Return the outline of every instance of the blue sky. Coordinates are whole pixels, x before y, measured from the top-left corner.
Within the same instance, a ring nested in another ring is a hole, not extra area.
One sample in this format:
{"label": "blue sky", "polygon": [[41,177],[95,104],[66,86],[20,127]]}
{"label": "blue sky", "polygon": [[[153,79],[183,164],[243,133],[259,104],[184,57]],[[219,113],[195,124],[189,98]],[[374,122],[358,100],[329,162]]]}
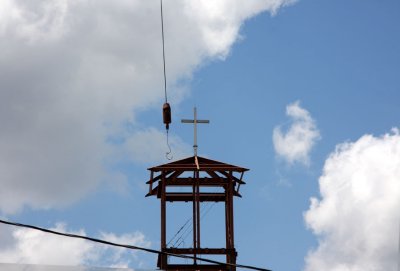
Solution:
{"label": "blue sky", "polygon": [[[193,106],[197,106],[199,118],[210,119],[211,124],[199,126],[199,154],[217,160],[250,168],[245,177],[247,184],[241,189],[243,198],[235,200],[235,228],[238,262],[278,270],[396,270],[398,240],[387,236],[398,236],[400,145],[399,133],[391,129],[399,126],[400,105],[400,40],[398,31],[400,6],[399,1],[327,1],[323,0],[277,1],[278,6],[271,5],[272,1],[249,2],[248,6],[237,1],[206,9],[207,3],[165,2],[167,72],[174,121],[171,126],[172,150],[176,158],[191,155],[192,127],[180,123],[179,119],[192,117]],[[0,202],[1,215],[9,219],[51,228],[61,221],[66,224],[61,229],[72,231],[84,230],[85,234],[95,236],[113,234],[122,242],[134,242],[154,248],[159,248],[159,202],[154,198],[143,198],[147,191],[148,167],[165,162],[165,138],[160,115],[163,98],[163,89],[157,14],[158,2],[133,5],[121,12],[122,0],[113,4],[103,1],[92,12],[99,15],[98,20],[85,19],[87,6],[66,6],[43,9],[43,4],[19,4],[11,0],[6,3],[9,12],[24,8],[45,19],[34,22],[10,16],[0,21],[3,77],[0,84],[2,99],[4,132],[0,139],[0,150],[8,155],[2,155],[3,187],[13,195]],[[141,253],[133,255],[89,247],[82,254],[71,258],[71,264],[126,265],[135,268],[155,268],[155,257]],[[29,238],[6,237],[14,233],[1,226],[0,237],[8,245],[0,246],[0,261],[8,262],[48,263],[41,257],[11,251],[20,244],[29,244]],[[293,162],[274,145],[273,131],[279,129],[284,137],[297,125],[306,133],[292,141],[284,141],[290,152],[300,145],[309,144]],[[215,205],[205,217],[204,243],[217,244],[223,215],[221,207]],[[190,215],[182,206],[172,214],[169,234],[173,234]],[[69,20],[75,7],[77,21],[92,31],[76,30]],[[187,19],[180,12],[198,11],[198,20],[183,24]],[[87,252],[99,255],[115,255],[114,260],[88,259]],[[285,112],[291,106],[304,113],[293,120]],[[218,36],[213,40],[202,40],[199,36],[210,31]],[[51,16],[64,18],[68,27],[58,30],[60,23]],[[201,12],[227,15],[220,21]],[[114,18],[120,32],[106,28]],[[243,12],[232,16],[230,5]],[[320,203],[310,207],[310,198],[317,198]],[[13,133],[28,135],[14,140]],[[54,31],[45,29],[46,24],[55,25]],[[48,120],[46,111],[58,117]],[[33,85],[33,91],[25,91],[28,85]],[[331,188],[341,182],[344,188]],[[19,154],[28,157],[21,162]],[[21,27],[31,22],[32,28]],[[210,22],[210,29],[201,29]],[[375,232],[386,232],[384,237]],[[320,136],[309,136],[313,132]]]}

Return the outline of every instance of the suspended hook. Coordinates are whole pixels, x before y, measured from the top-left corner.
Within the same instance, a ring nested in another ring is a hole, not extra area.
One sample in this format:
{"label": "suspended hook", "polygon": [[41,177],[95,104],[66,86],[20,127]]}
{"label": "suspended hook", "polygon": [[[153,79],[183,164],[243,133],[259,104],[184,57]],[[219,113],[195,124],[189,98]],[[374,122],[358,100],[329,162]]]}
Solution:
{"label": "suspended hook", "polygon": [[169,150],[170,151],[166,152],[166,158],[167,160],[171,160],[173,159],[173,155],[171,154],[172,152],[169,142],[169,137],[168,128],[166,131],[167,142],[167,146]]}
{"label": "suspended hook", "polygon": [[165,102],[163,105],[163,124],[164,122],[166,128],[167,144],[169,150],[166,154],[166,158],[169,160],[173,160],[172,151],[169,142],[169,137],[168,133],[169,129],[169,125],[170,125],[172,120],[171,115],[171,108],[169,102],[168,104],[167,89],[167,84],[166,67],[165,52],[164,31],[163,9],[163,5],[162,0],[160,0],[160,4],[161,26],[161,34],[162,42],[163,64],[164,86]]}

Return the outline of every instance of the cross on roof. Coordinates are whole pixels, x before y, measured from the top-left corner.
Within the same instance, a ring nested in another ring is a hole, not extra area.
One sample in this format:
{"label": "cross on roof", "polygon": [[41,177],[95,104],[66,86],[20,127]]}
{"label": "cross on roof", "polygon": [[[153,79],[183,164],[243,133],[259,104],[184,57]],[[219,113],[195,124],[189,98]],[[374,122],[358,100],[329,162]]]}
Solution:
{"label": "cross on roof", "polygon": [[197,124],[199,123],[203,123],[207,124],[211,122],[208,120],[198,120],[197,117],[197,110],[195,106],[193,110],[194,112],[194,119],[182,119],[181,122],[184,123],[193,123],[194,125],[194,146],[193,144],[194,151],[194,155],[197,156],[197,147],[198,149],[197,140]]}

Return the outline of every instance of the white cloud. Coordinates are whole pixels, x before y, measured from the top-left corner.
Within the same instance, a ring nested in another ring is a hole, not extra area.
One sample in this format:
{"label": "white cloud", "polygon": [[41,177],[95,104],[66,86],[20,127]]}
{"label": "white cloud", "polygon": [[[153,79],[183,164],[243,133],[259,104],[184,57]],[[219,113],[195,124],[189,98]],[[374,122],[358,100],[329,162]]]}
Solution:
{"label": "white cloud", "polygon": [[[134,122],[138,111],[161,107],[163,91],[160,30],[159,1],[98,0],[56,1],[2,0],[0,12],[0,174],[0,211],[13,214],[25,206],[36,208],[53,208],[72,203],[94,189],[102,180],[115,173],[106,172],[104,165],[112,156],[117,146],[108,143],[107,139],[121,132],[126,122]],[[188,88],[177,83],[189,78],[195,69],[210,59],[224,58],[239,35],[239,29],[245,20],[264,11],[274,13],[281,7],[294,2],[290,0],[229,0],[202,1],[179,0],[164,2],[167,61],[167,75],[169,79],[169,92],[172,103],[176,104],[183,98]]]}
{"label": "white cloud", "polygon": [[400,256],[399,251],[400,175],[400,137],[398,129],[393,132],[380,137],[365,135],[356,141],[340,144],[325,162],[323,173],[319,180],[321,199],[312,198],[310,209],[304,214],[307,225],[318,237],[318,247],[310,252],[306,259],[305,271],[364,271],[397,270],[397,262]]}
{"label": "white cloud", "polygon": [[[0,246],[0,262],[7,263],[39,264],[48,265],[66,265],[70,266],[83,265],[121,267],[127,267],[132,263],[137,261],[136,251],[120,248],[102,245],[80,239],[64,237],[49,234],[34,230],[21,228],[12,228],[4,225],[0,227],[0,236],[6,235],[7,239],[1,239],[2,243]],[[136,232],[128,234],[123,234],[119,236],[112,233],[107,233],[101,232],[99,238],[107,241],[144,247],[149,247],[150,243],[141,232]],[[66,229],[66,225],[62,224],[57,224],[52,230],[86,236],[85,230],[71,231]]]}
{"label": "white cloud", "polygon": [[309,165],[309,154],[316,142],[320,138],[320,134],[315,122],[308,111],[300,106],[299,100],[294,103],[290,104],[286,107],[286,115],[291,118],[291,124],[287,132],[283,132],[281,126],[275,127],[273,131],[273,142],[275,150],[278,156],[286,160],[290,164],[297,162],[303,163],[305,165]]}
{"label": "white cloud", "polygon": [[[160,153],[165,154],[170,151],[167,146],[166,136],[165,132],[162,132],[153,127],[151,127],[143,130],[137,131],[131,136],[130,136],[122,146],[126,154],[129,159],[138,163],[146,163],[165,162],[166,158],[165,156],[160,156]],[[179,137],[170,134],[169,139],[169,144],[171,148],[171,153],[173,160],[181,159],[193,155],[191,152],[191,146],[183,142]]]}

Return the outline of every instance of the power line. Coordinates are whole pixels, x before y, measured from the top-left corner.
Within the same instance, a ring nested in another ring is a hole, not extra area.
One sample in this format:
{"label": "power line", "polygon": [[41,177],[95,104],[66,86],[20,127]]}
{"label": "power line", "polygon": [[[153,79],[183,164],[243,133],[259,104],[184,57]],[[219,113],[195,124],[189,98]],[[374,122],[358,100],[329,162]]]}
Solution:
{"label": "power line", "polygon": [[[182,234],[179,236],[178,237],[172,246],[173,247],[178,247],[184,242],[188,235],[189,234],[193,231],[192,230],[187,234],[186,234],[188,230],[192,225],[193,224],[192,217],[189,217],[186,221],[170,240],[167,244],[167,246],[176,238],[179,233],[183,230]],[[200,213],[202,218],[205,216],[216,203],[215,201],[211,206],[208,206],[208,208],[205,212],[203,211],[206,209],[202,208]],[[205,207],[211,202],[206,202],[204,207]],[[189,228],[185,228],[189,222],[191,222],[188,227]],[[178,243],[180,244],[178,246],[174,246]],[[206,199],[209,199],[209,197],[206,197]],[[183,241],[179,243],[180,240],[182,240]],[[218,191],[213,191],[216,192]]]}
{"label": "power line", "polygon": [[[176,233],[170,240],[167,244],[167,247],[184,228],[191,220],[193,218],[189,218],[184,224]],[[179,241],[179,238],[178,239]]]}
{"label": "power line", "polygon": [[164,87],[165,99],[165,103],[167,103],[167,89],[166,68],[165,51],[165,47],[164,43],[165,38],[164,37],[164,31],[163,14],[163,7],[162,0],[160,0],[160,6],[161,24],[162,44],[163,58],[163,63],[164,81]]}
{"label": "power line", "polygon": [[[185,232],[179,237],[174,245],[180,241],[178,240],[183,240],[176,246],[179,247],[183,242],[184,244],[184,242],[189,235],[191,232],[192,234],[193,229],[189,229],[191,230],[184,236],[182,236],[186,233]],[[216,203],[215,201],[214,203],[210,205],[206,211],[202,214],[201,215],[201,219],[205,217],[207,214],[212,208]]]}
{"label": "power line", "polygon": [[[175,246],[187,231],[191,227],[193,223],[192,221],[192,217],[189,217],[186,221],[170,240],[167,244],[167,246],[174,241],[175,237],[177,237],[178,236],[177,240],[176,240],[172,246],[172,247],[176,247]],[[177,235],[183,230],[182,234],[179,236]],[[201,209],[201,213],[205,212],[204,211],[204,209]],[[207,205],[210,202],[206,202]],[[190,221],[190,224],[189,225],[188,224]],[[187,226],[189,227],[185,228]],[[202,215],[201,217],[203,217]]]}
{"label": "power line", "polygon": [[79,235],[76,234],[64,233],[43,228],[31,225],[8,221],[2,220],[0,218],[0,223],[14,226],[19,227],[27,228],[52,234],[66,237],[75,238],[86,240],[107,245],[125,248],[135,250],[139,250],[155,254],[164,255],[181,258],[188,259],[196,259],[200,261],[220,265],[225,265],[242,268],[263,271],[271,271],[271,270],[263,268],[256,267],[248,265],[225,263],[209,259],[177,254],[166,252],[156,250],[137,246],[116,243],[100,239]]}
{"label": "power line", "polygon": [[167,160],[171,160],[173,159],[171,147],[169,143],[169,135],[168,131],[169,129],[169,125],[172,121],[171,116],[171,108],[168,102],[167,91],[167,83],[166,70],[165,49],[164,27],[163,10],[163,5],[162,0],[160,0],[161,30],[162,46],[163,64],[164,86],[165,102],[163,106],[163,121],[166,127],[166,141],[168,149],[169,149],[165,156],[166,156]]}

